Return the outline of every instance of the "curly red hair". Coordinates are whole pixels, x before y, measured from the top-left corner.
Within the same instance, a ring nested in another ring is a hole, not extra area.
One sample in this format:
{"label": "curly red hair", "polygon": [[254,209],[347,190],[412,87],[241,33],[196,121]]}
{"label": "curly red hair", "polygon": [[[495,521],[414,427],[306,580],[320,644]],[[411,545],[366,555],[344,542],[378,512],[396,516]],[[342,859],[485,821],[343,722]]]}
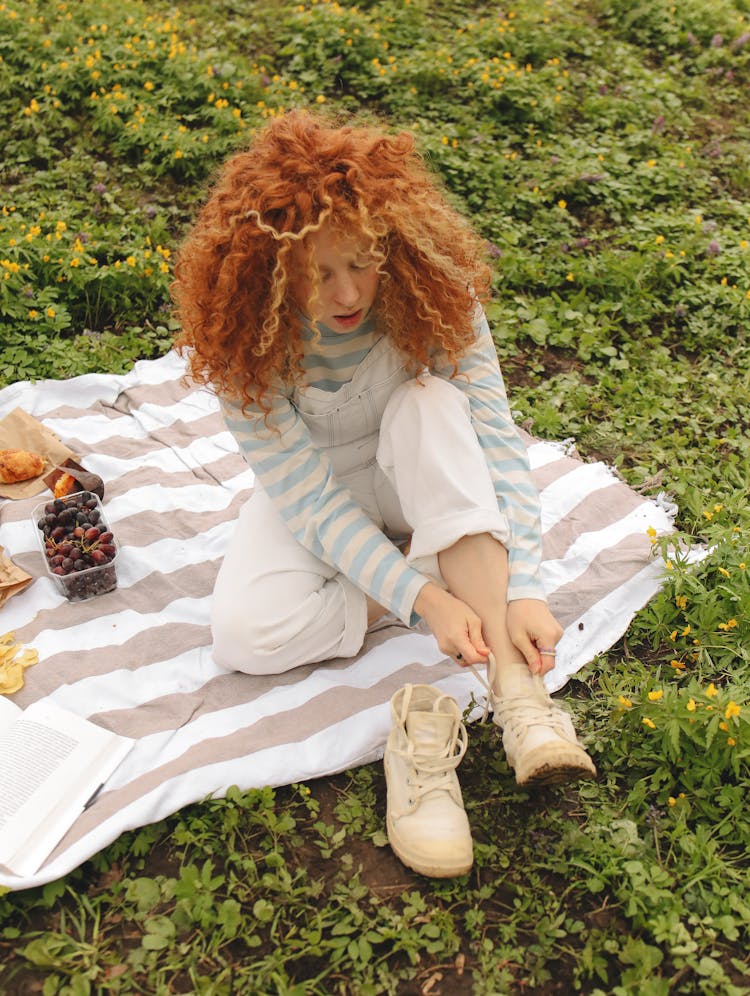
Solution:
{"label": "curly red hair", "polygon": [[[291,288],[299,279],[300,253],[294,246],[305,248],[305,237],[325,224],[368,238],[381,275],[374,313],[392,341],[416,371],[431,364],[438,355],[454,364],[474,337],[473,321],[477,304],[488,296],[489,269],[484,259],[485,244],[440,192],[436,179],[417,152],[409,133],[390,134],[369,125],[338,125],[319,115],[295,109],[272,121],[257,135],[251,146],[228,159],[178,254],[172,291],[182,329],[175,346],[187,356],[193,378],[246,403],[260,401],[271,388],[298,382],[302,375],[302,318]],[[307,265],[310,278],[310,251],[307,247]]]}

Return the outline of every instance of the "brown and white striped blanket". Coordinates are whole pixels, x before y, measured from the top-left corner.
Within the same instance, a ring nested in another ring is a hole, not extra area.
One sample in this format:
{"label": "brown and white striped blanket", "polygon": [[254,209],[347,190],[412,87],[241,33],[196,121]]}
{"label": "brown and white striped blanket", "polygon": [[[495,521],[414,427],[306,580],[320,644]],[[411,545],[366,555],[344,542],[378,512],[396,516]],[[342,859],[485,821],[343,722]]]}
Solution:
{"label": "brown and white striped blanket", "polygon": [[[158,360],[140,362],[125,376],[89,375],[61,382],[19,383],[0,391],[0,418],[18,406],[44,423],[105,481],[104,509],[119,541],[117,590],[86,601],[69,603],[45,576],[30,513],[47,492],[27,501],[0,500],[0,547],[37,580],[0,610],[0,633],[13,630],[19,643],[39,650],[40,663],[26,671],[26,686],[12,698],[22,707],[43,697],[137,741],[134,749],[35,876],[23,880],[0,871],[0,884],[16,889],[47,882],[73,869],[125,831],[165,817],[185,805],[239,787],[275,786],[315,778],[380,758],[388,731],[390,696],[406,682],[430,682],[455,695],[462,707],[485,696],[475,677],[444,658],[427,631],[410,630],[389,616],[371,632],[360,655],[267,678],[222,672],[212,659],[208,619],[213,582],[239,509],[252,490],[253,477],[224,426],[214,396],[183,381],[184,363],[173,352]],[[546,581],[551,607],[565,627],[556,669],[549,677],[549,688],[556,691],[589,660],[612,645],[659,586],[661,563],[653,557],[648,528],[669,532],[672,520],[666,504],[639,497],[601,463],[584,463],[567,455],[564,447],[528,438],[529,456],[542,499]]]}

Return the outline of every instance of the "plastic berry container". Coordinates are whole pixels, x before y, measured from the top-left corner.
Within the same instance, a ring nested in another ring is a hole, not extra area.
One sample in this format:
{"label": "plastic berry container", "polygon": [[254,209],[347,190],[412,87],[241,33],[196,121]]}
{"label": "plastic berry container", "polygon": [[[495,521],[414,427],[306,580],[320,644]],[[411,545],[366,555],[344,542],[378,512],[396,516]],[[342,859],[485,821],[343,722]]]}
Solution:
{"label": "plastic berry container", "polygon": [[117,543],[105,517],[100,499],[93,492],[84,491],[41,502],[33,508],[32,520],[39,543],[46,574],[69,601],[82,601],[110,591],[117,587],[117,575],[115,562],[117,555]]}

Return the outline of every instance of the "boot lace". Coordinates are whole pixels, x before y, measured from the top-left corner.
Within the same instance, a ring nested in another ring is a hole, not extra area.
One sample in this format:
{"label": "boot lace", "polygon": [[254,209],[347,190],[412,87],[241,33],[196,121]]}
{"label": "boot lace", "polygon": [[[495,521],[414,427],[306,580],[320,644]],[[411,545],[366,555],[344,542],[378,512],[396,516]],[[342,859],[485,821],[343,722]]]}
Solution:
{"label": "boot lace", "polygon": [[466,729],[463,723],[457,723],[453,734],[445,749],[443,756],[422,753],[416,750],[411,743],[407,749],[398,749],[394,751],[411,763],[412,775],[406,780],[410,790],[408,802],[414,808],[424,796],[435,791],[450,791],[451,785],[450,773],[457,769],[466,752],[468,741]]}
{"label": "boot lace", "polygon": [[498,723],[504,731],[509,726],[519,738],[524,736],[530,726],[539,725],[551,728],[564,739],[569,740],[569,735],[564,725],[564,714],[561,708],[550,699],[546,701],[535,700],[527,695],[512,697],[500,697],[494,692],[493,687],[496,665],[494,658],[490,658],[487,669],[488,679],[485,679],[473,664],[471,668],[477,680],[487,689],[487,696],[484,707],[482,722],[486,722],[490,711],[494,713]]}

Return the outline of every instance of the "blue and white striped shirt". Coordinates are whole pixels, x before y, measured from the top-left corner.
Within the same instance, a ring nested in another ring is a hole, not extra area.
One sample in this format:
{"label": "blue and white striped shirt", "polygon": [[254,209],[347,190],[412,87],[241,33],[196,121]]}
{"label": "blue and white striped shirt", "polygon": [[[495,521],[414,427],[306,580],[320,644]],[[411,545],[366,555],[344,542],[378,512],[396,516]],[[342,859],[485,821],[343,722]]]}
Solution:
{"label": "blue and white striped shirt", "polygon": [[[251,404],[244,415],[239,404],[222,398],[224,417],[242,452],[297,540],[308,550],[331,565],[409,625],[416,623],[412,605],[427,579],[409,566],[399,551],[336,480],[326,453],[317,447],[289,395],[279,392],[270,398],[271,411],[266,425],[262,408]],[[538,494],[530,475],[527,454],[511,416],[497,357],[486,319],[482,315],[474,345],[460,358],[458,375],[451,382],[468,397],[473,425],[488,463],[499,506],[508,519],[511,535],[509,554],[509,599],[545,597],[539,573],[541,558],[541,536]],[[371,321],[355,332],[343,334],[323,331],[317,342],[306,333],[307,350],[303,362],[307,386],[333,392],[352,379],[356,369],[382,335]],[[432,374],[449,379],[452,367],[430,369]]]}

